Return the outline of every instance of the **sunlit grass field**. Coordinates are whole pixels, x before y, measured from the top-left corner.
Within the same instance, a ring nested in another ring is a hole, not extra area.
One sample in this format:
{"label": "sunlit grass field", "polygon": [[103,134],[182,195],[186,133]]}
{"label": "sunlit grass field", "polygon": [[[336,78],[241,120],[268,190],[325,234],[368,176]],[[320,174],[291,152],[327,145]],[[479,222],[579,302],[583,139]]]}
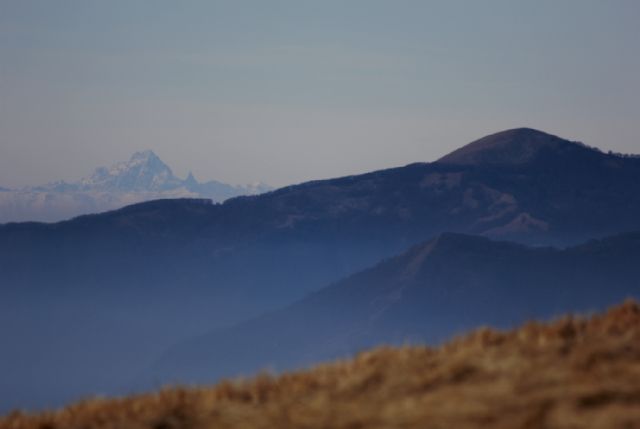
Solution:
{"label": "sunlit grass field", "polygon": [[264,374],[245,380],[224,381],[215,386],[195,388],[167,388],[154,393],[119,399],[89,399],[60,410],[31,415],[15,412],[0,419],[0,429],[112,428],[117,429],[224,428],[342,428],[439,428],[446,429],[485,428],[640,428],[640,307],[635,302],[629,301],[605,313],[587,318],[567,317],[548,323],[530,323],[508,332],[480,329],[437,348],[419,347],[379,348],[361,353],[352,359],[329,363],[307,370],[275,376]]}

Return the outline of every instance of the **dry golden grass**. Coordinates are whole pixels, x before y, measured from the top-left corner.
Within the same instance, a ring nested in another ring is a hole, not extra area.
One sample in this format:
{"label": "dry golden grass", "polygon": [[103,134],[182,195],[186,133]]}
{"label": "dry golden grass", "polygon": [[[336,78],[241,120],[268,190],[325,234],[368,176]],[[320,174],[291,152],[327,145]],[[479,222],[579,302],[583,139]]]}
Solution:
{"label": "dry golden grass", "polygon": [[319,366],[310,370],[276,376],[260,375],[250,380],[222,383],[210,388],[193,389],[175,388],[129,398],[106,400],[88,400],[57,411],[34,415],[14,413],[0,420],[0,429],[115,428],[121,429],[220,428],[350,428],[440,428],[445,429],[484,428],[640,428],[640,308],[635,302],[628,302],[604,314],[587,319],[565,318],[549,324],[530,323],[516,330],[504,333],[482,329],[437,348],[414,347],[377,349],[363,353],[353,359]]}

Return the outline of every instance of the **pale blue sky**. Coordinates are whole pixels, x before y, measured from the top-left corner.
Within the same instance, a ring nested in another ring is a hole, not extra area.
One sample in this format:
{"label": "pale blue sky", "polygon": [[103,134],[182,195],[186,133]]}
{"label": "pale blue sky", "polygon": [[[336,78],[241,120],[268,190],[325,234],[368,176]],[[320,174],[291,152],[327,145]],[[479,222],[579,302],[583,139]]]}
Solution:
{"label": "pale blue sky", "polygon": [[631,0],[457,1],[305,1],[212,1],[60,0],[56,1],[0,0],[0,186],[19,186],[61,179],[71,180],[89,174],[93,167],[128,158],[135,150],[152,149],[182,176],[191,168],[198,179],[217,179],[237,184],[262,180],[275,185],[356,173],[419,161],[430,161],[471,140],[502,129],[529,126],[606,149],[640,153],[637,123],[640,117],[640,2]]}

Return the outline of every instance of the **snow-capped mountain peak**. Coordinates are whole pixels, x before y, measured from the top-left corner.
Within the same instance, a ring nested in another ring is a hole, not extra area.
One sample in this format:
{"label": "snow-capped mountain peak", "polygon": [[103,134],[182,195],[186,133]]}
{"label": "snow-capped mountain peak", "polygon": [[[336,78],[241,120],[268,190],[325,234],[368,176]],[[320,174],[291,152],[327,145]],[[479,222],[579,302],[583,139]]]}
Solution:
{"label": "snow-capped mountain peak", "polygon": [[174,176],[171,170],[153,151],[148,151],[137,152],[132,155],[129,161],[117,163],[108,168],[104,167],[97,168],[90,177],[81,180],[81,186],[85,189],[108,191],[138,191],[155,192],[180,187],[182,181]]}
{"label": "snow-capped mountain peak", "polygon": [[234,196],[261,193],[272,189],[264,184],[236,186],[216,181],[198,182],[191,172],[185,181],[176,177],[170,168],[151,150],[134,153],[128,161],[119,162],[107,167],[98,167],[90,176],[75,182],[56,181],[43,185],[14,190],[0,189],[0,222],[31,220],[55,221],[86,213],[92,213],[114,209],[130,204],[153,199],[174,198],[206,198],[218,203]]}
{"label": "snow-capped mountain peak", "polygon": [[147,162],[150,160],[160,160],[158,156],[151,150],[142,150],[144,151],[135,152],[131,157],[129,162],[131,163],[136,162]]}

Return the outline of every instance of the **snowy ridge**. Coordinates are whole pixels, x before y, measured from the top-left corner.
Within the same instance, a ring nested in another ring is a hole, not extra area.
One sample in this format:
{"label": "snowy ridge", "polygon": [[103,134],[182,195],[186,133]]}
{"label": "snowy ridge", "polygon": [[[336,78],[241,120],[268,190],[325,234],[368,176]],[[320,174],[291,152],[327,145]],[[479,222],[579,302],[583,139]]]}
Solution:
{"label": "snowy ridge", "polygon": [[91,175],[76,182],[68,183],[60,180],[43,185],[13,190],[1,188],[0,199],[0,223],[15,221],[57,221],[83,214],[92,213],[115,209],[131,204],[161,198],[204,198],[219,202],[235,196],[262,193],[273,189],[267,185],[260,182],[244,186],[236,186],[216,181],[199,183],[191,172],[185,180],[175,177],[170,167],[166,164],[151,150],[134,153],[128,161],[119,162],[109,167],[97,167]]}

